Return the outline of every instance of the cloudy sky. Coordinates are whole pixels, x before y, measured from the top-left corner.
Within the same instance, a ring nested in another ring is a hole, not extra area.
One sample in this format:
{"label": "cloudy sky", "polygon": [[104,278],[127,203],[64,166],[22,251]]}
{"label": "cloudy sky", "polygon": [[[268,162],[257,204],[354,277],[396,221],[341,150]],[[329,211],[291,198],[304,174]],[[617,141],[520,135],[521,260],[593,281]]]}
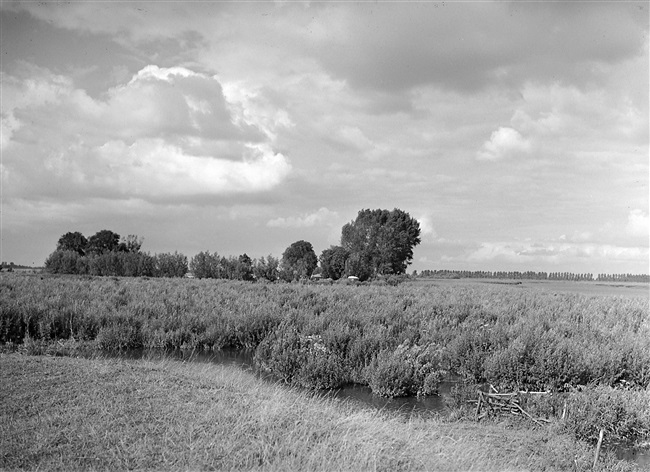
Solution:
{"label": "cloudy sky", "polygon": [[421,222],[422,242],[415,250],[411,269],[524,270],[649,273],[649,150],[649,15],[647,2],[274,2],[3,2],[1,11],[2,137],[2,261],[41,266],[61,235],[74,230],[89,236],[102,229],[145,237],[143,249],[152,252],[180,251],[190,257],[204,249],[224,255],[279,256],[295,240],[311,241],[317,254],[340,240],[341,228],[364,208],[404,209]]}

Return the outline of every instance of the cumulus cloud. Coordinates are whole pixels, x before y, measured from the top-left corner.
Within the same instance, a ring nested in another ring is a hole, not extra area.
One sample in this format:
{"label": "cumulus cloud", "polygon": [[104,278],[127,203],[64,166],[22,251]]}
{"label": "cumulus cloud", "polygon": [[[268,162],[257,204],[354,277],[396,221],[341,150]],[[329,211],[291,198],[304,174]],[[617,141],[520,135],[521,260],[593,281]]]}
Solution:
{"label": "cumulus cloud", "polygon": [[500,127],[492,133],[490,139],[485,142],[477,154],[478,160],[486,160],[493,161],[512,157],[523,154],[529,154],[531,151],[531,145],[530,141],[526,139],[515,129],[508,127]]}
{"label": "cumulus cloud", "polygon": [[420,225],[421,236],[425,236],[432,239],[436,237],[437,234],[434,228],[433,223],[431,216],[427,215],[421,215],[420,217],[416,218]]}
{"label": "cumulus cloud", "polygon": [[321,207],[320,209],[313,213],[303,215],[296,217],[280,217],[267,222],[267,227],[288,228],[300,228],[313,227],[319,225],[329,225],[338,218],[338,213],[330,210],[325,207]]}
{"label": "cumulus cloud", "polygon": [[[10,77],[9,87],[2,92],[9,97],[3,105],[3,165],[18,178],[4,193],[8,197],[24,194],[34,197],[43,192],[58,193],[61,197],[79,191],[88,196],[110,195],[123,197],[158,198],[162,196],[244,193],[266,191],[275,187],[291,172],[291,166],[286,156],[274,150],[265,130],[248,123],[237,122],[226,102],[219,79],[181,67],[163,68],[151,64],[134,75],[128,83],[110,89],[103,100],[93,98],[74,86],[71,80],[43,69],[30,69],[35,76],[21,83],[18,78]],[[31,181],[21,189],[19,182]]]}
{"label": "cumulus cloud", "polygon": [[650,222],[649,216],[639,209],[634,209],[629,212],[628,216],[628,220],[627,224],[625,228],[626,232],[630,235],[636,237],[648,238],[649,234]]}
{"label": "cumulus cloud", "polygon": [[262,130],[269,139],[276,140],[278,131],[283,128],[290,128],[295,126],[288,114],[286,110],[273,103],[263,92],[261,88],[248,84],[243,81],[237,81],[224,83],[224,95],[228,103],[233,116],[233,121],[238,125],[244,124],[252,126]]}
{"label": "cumulus cloud", "polygon": [[110,167],[111,172],[95,177],[92,184],[125,195],[132,195],[144,197],[158,197],[259,192],[271,189],[280,183],[290,171],[291,167],[286,157],[279,153],[274,153],[268,145],[249,145],[244,161],[234,161],[206,156],[196,156],[188,155],[180,148],[166,143],[161,139],[148,139],[139,141],[129,146],[119,140],[107,143],[97,150],[98,159],[95,165],[100,168]]}

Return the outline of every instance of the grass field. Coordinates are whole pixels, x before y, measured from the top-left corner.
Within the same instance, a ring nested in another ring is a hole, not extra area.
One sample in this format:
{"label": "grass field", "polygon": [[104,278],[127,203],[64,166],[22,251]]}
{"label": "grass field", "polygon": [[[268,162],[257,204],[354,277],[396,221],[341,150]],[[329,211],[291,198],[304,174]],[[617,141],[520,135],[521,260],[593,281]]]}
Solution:
{"label": "grass field", "polygon": [[[136,361],[0,354],[0,397],[0,470],[263,470],[302,471],[318,470],[453,471],[591,471],[595,451],[553,427],[536,429],[506,422],[481,423],[435,418],[407,420],[381,412],[360,409],[332,400],[266,383],[252,375],[232,367],[165,361]],[[636,471],[634,465],[602,455],[594,471]]]}
{"label": "grass field", "polygon": [[[459,407],[479,386],[491,384],[502,390],[543,390],[551,393],[528,407],[533,414],[548,418],[558,431],[593,445],[604,428],[607,447],[620,440],[644,445],[650,441],[650,313],[646,292],[635,284],[608,284],[607,290],[617,292],[617,296],[584,293],[596,286],[578,282],[526,282],[514,284],[501,281],[445,280],[389,285],[261,284],[209,280],[77,277],[3,274],[0,280],[0,341],[25,353],[77,355],[80,346],[104,349],[140,348],[212,350],[226,348],[254,348],[256,365],[284,383],[319,390],[354,383],[368,385],[375,393],[386,397],[434,394],[440,381],[451,374],[465,379],[467,388],[454,394]],[[33,393],[34,385],[24,384],[22,388]],[[141,364],[117,364],[137,369]]]}

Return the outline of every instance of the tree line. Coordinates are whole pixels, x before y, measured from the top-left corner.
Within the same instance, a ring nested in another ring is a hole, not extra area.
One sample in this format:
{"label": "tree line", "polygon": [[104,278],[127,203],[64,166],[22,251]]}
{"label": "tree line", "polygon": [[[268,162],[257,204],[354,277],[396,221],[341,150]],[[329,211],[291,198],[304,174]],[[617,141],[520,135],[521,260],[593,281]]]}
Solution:
{"label": "tree line", "polygon": [[524,272],[514,271],[487,271],[447,270],[424,270],[417,274],[419,277],[440,278],[475,278],[498,279],[531,280],[552,280],[575,281],[596,281],[619,282],[639,282],[650,283],[650,275],[646,274],[598,274],[595,278],[593,273],[549,272],[540,272],[528,271]]}
{"label": "tree line", "polygon": [[189,273],[198,278],[208,278],[242,280],[294,281],[309,278],[315,275],[333,280],[353,276],[362,281],[383,276],[404,274],[413,257],[413,248],[420,243],[420,232],[419,223],[407,213],[400,210],[360,210],[356,219],[342,227],[341,244],[325,249],[318,258],[311,243],[301,240],[294,242],[285,250],[280,259],[270,256],[252,259],[245,253],[238,256],[221,256],[217,252],[201,251],[189,260],[183,254],[175,253],[150,254],[141,250],[143,239],[135,235],[130,235],[125,238],[110,230],[102,230],[88,238],[79,232],[68,232],[59,238],[56,249],[45,261],[45,268],[51,273],[123,276],[182,277]]}

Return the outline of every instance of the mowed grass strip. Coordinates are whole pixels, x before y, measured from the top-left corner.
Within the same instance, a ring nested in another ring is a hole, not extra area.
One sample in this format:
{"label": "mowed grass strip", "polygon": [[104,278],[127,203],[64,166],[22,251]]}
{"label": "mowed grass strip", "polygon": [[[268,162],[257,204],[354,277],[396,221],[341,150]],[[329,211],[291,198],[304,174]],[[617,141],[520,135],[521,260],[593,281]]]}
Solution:
{"label": "mowed grass strip", "polygon": [[[362,410],[338,401],[264,382],[251,373],[233,367],[166,361],[137,361],[0,354],[0,470],[114,470],[137,469],[166,470],[268,470],[297,471],[320,470],[441,470],[448,471],[591,470],[594,451],[549,428],[532,430],[505,424],[429,419],[408,420],[372,410]],[[607,458],[599,463],[598,470],[633,470],[633,465]]]}

